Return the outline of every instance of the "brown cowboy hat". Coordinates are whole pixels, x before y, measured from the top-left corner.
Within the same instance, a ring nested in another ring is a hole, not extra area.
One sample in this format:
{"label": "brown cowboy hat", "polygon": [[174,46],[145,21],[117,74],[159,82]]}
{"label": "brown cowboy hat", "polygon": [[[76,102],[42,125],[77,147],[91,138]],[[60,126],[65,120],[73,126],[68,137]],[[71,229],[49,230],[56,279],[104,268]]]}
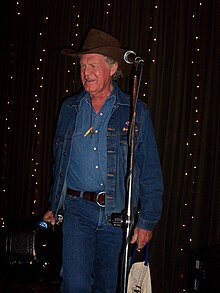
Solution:
{"label": "brown cowboy hat", "polygon": [[126,63],[124,60],[124,56],[125,50],[120,47],[120,44],[118,40],[114,37],[107,33],[97,29],[91,29],[86,38],[83,45],[82,50],[78,51],[71,49],[64,49],[60,52],[64,55],[68,55],[74,57],[78,57],[83,54],[90,54],[94,53],[103,55],[109,57],[118,62],[119,66],[123,73],[125,75],[129,74],[131,67],[131,65]]}

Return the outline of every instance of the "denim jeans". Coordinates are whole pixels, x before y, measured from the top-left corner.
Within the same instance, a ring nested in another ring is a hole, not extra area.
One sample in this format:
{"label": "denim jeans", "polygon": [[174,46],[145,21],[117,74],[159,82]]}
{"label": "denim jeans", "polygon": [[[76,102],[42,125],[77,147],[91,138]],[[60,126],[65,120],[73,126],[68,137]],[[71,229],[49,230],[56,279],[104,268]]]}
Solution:
{"label": "denim jeans", "polygon": [[61,274],[62,279],[61,292],[66,293],[116,293],[116,290],[118,278],[119,256],[122,248],[123,236],[123,230],[118,227],[114,227],[106,221],[104,208],[97,205],[97,203],[91,202],[78,197],[68,196],[68,194],[65,203],[65,207],[63,227],[63,260]]}

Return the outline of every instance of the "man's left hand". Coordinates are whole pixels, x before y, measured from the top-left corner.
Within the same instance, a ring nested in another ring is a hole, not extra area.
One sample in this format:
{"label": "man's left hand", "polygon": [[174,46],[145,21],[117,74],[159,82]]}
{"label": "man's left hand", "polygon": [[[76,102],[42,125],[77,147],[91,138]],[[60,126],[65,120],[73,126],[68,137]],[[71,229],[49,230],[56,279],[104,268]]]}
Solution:
{"label": "man's left hand", "polygon": [[134,230],[134,232],[133,236],[131,240],[131,243],[134,244],[136,242],[138,246],[138,249],[141,249],[152,239],[153,233],[152,231],[143,229],[141,228],[136,227]]}

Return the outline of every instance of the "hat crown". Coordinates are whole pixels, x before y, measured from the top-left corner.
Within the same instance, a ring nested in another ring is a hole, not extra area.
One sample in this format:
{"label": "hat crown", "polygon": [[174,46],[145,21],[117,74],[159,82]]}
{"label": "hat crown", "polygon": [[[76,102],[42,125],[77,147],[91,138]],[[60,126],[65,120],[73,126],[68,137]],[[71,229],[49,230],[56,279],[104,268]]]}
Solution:
{"label": "hat crown", "polygon": [[120,48],[120,44],[118,40],[112,36],[102,31],[96,29],[92,29],[87,36],[84,43],[82,50],[88,50],[100,47],[115,47]]}

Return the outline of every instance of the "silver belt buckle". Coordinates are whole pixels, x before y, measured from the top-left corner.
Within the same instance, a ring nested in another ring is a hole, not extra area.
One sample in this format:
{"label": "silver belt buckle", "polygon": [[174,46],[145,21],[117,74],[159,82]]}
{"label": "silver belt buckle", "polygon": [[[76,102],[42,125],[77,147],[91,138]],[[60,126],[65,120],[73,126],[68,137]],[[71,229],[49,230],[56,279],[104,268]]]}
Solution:
{"label": "silver belt buckle", "polygon": [[99,201],[99,196],[102,194],[106,194],[104,193],[106,192],[102,191],[98,193],[96,197],[96,201],[97,205],[101,207],[105,207],[105,203],[104,205],[99,203],[98,199]]}

